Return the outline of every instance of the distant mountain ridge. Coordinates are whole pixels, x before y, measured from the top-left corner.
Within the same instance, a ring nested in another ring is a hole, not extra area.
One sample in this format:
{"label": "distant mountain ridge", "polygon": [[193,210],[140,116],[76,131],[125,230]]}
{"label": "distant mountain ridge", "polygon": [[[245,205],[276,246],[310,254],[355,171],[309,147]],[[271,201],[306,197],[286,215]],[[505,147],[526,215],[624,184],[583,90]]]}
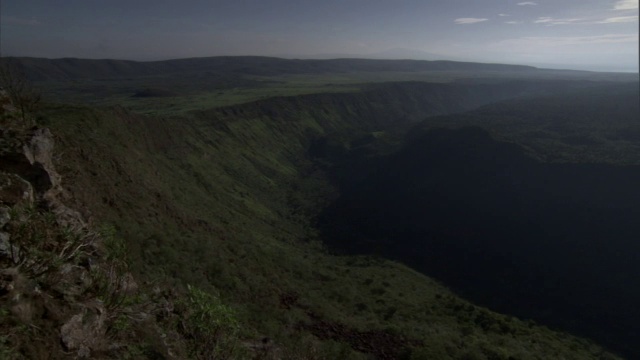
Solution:
{"label": "distant mountain ridge", "polygon": [[467,59],[457,58],[410,48],[397,47],[379,51],[363,54],[347,53],[322,53],[310,55],[281,54],[274,56],[290,59],[325,59],[348,58],[361,58],[372,59],[395,60],[425,60],[429,61],[442,60],[446,59],[452,61],[470,61]]}
{"label": "distant mountain ridge", "polygon": [[11,58],[20,64],[29,78],[34,81],[88,79],[94,78],[111,79],[152,76],[161,74],[176,73],[210,72],[216,74],[220,73],[227,74],[231,73],[268,76],[272,75],[338,73],[343,72],[408,72],[431,71],[510,71],[525,72],[539,70],[531,66],[447,61],[362,59],[351,59],[307,60],[252,56],[222,56],[218,57],[192,58],[144,62],[106,59],[100,60],[71,58],[53,59],[23,57],[19,58]]}

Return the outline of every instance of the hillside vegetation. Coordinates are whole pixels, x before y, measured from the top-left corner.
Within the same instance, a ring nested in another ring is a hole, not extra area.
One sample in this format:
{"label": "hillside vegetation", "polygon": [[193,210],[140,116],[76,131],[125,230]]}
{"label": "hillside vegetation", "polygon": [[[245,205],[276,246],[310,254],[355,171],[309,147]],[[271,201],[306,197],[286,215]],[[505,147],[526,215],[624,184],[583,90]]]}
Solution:
{"label": "hillside vegetation", "polygon": [[62,59],[20,58],[27,70],[28,77],[37,81],[48,79],[63,80],[87,78],[96,79],[156,76],[179,73],[206,74],[278,75],[292,74],[319,73],[331,74],[351,72],[399,72],[444,71],[448,70],[459,71],[534,71],[538,69],[530,66],[444,61],[350,59],[316,60],[306,60],[251,56],[222,56],[217,57],[182,59],[148,62],[141,62],[118,60],[92,60],[68,58]]}
{"label": "hillside vegetation", "polygon": [[[50,128],[56,140],[54,163],[69,194],[64,202],[86,219],[89,227],[106,228],[110,238],[124,239],[127,269],[137,281],[139,295],[129,306],[142,304],[158,311],[124,311],[107,339],[120,347],[60,345],[56,328],[68,323],[73,313],[65,313],[42,331],[16,337],[8,336],[15,328],[31,325],[12,311],[5,314],[12,324],[3,328],[2,352],[16,358],[32,357],[24,344],[35,339],[44,339],[54,357],[71,358],[88,349],[94,357],[121,358],[394,359],[617,359],[594,343],[470,303],[436,281],[400,263],[377,256],[341,256],[325,246],[328,239],[313,224],[317,213],[344,194],[346,160],[361,159],[351,170],[367,170],[382,155],[392,154],[402,146],[404,132],[422,118],[465,110],[518,96],[547,93],[559,83],[511,81],[488,84],[450,84],[398,83],[364,87],[348,94],[317,94],[272,98],[245,104],[206,109],[175,116],[140,115],[123,108],[97,108],[78,105],[48,104],[36,115],[39,124]],[[29,295],[36,299],[43,295],[33,292]],[[9,301],[7,292],[2,294],[2,301]],[[148,324],[135,315],[143,313]]]}
{"label": "hillside vegetation", "polygon": [[371,84],[413,81],[444,83],[472,81],[490,83],[507,80],[526,80],[633,81],[638,79],[632,74],[602,73],[540,69],[526,66],[437,61],[347,59],[321,60],[305,60],[258,57],[211,57],[148,62],[112,60],[14,58],[9,59],[24,69],[25,75],[42,89],[49,100],[64,103],[78,103],[103,106],[125,106],[135,111],[153,115],[182,115],[191,111],[251,102],[279,96],[291,96],[322,93],[354,93]]}
{"label": "hillside vegetation", "polygon": [[640,129],[639,93],[637,83],[570,92],[564,96],[546,96],[495,103],[467,113],[429,118],[413,129],[400,151],[351,173],[352,164],[361,162],[358,155],[342,156],[342,196],[325,210],[321,221],[328,241],[349,254],[380,254],[403,262],[448,284],[464,295],[494,309],[550,324],[584,335],[621,350],[633,359],[640,355],[634,330],[639,319],[635,305],[640,299],[632,280],[640,275],[636,263],[640,193],[636,185],[640,180],[640,141],[635,137]]}

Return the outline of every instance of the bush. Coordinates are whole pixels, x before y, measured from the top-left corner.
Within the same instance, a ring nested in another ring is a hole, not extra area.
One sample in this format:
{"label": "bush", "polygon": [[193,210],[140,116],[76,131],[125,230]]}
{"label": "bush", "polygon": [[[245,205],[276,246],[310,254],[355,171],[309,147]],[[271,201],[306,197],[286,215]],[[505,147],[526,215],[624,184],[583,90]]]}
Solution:
{"label": "bush", "polygon": [[21,209],[12,208],[11,213],[11,220],[8,225],[11,235],[9,243],[10,248],[9,255],[9,260],[12,266],[19,268],[23,273],[36,280],[47,285],[52,286],[60,281],[63,275],[59,271],[63,264],[76,264],[80,257],[86,257],[88,249],[92,248],[97,235],[91,232],[58,225],[54,214],[47,211],[40,211],[34,208],[28,207]]}
{"label": "bush", "polygon": [[182,322],[182,329],[186,338],[190,340],[191,355],[198,359],[230,359],[239,357],[238,336],[240,328],[235,312],[228,306],[222,303],[219,298],[189,285],[187,298],[184,304],[186,316]]}

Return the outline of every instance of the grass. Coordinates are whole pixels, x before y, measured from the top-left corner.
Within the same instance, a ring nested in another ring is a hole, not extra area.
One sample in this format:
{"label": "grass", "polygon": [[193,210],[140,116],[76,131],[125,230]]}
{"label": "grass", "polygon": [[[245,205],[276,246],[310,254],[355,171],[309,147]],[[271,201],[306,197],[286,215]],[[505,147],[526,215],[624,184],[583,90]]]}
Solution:
{"label": "grass", "polygon": [[354,92],[360,90],[358,85],[340,86],[332,85],[294,84],[270,84],[266,86],[257,88],[235,88],[210,91],[203,91],[192,94],[187,94],[168,97],[154,98],[137,98],[132,96],[132,91],[124,91],[99,100],[85,100],[80,98],[80,101],[102,106],[123,106],[140,113],[151,115],[179,115],[198,110],[241,104],[278,96],[292,96],[308,94],[329,92],[333,93],[344,92]]}
{"label": "grass", "polygon": [[[323,93],[358,92],[361,85],[353,79],[336,77],[335,82],[322,77],[262,77],[252,76],[245,79],[233,79],[226,82],[205,87],[195,84],[176,84],[176,80],[172,78],[151,80],[147,79],[135,79],[111,81],[100,84],[94,81],[80,80],[70,88],[68,84],[56,82],[41,83],[40,86],[49,94],[52,100],[81,103],[103,106],[124,106],[136,112],[153,115],[171,115],[184,114],[192,111],[246,103],[277,96],[294,96],[306,94]],[[149,86],[171,91],[174,96],[150,97],[133,97],[136,92]]]}
{"label": "grass", "polygon": [[413,358],[542,359],[551,358],[584,359],[611,356],[586,341],[484,309],[464,301],[438,283],[398,263],[370,257],[344,257],[332,255],[323,248],[309,217],[335,191],[326,174],[309,179],[309,174],[324,174],[306,155],[311,142],[328,134],[343,135],[346,142],[366,134],[381,138],[382,119],[391,122],[415,111],[406,96],[392,93],[387,112],[376,119],[379,110],[366,92],[346,100],[342,95],[281,98],[240,106],[228,107],[176,117],[143,116],[121,110],[103,110],[62,105],[48,107],[41,116],[58,136],[59,168],[83,213],[114,225],[119,236],[126,239],[134,270],[144,279],[180,288],[189,283],[210,294],[219,294],[220,302],[228,306],[244,329],[240,337],[248,341],[267,337],[274,343],[269,355],[287,358],[368,358],[362,349],[368,346],[384,348],[380,339],[390,339],[401,344],[390,349],[395,357]]}
{"label": "grass", "polygon": [[[628,81],[630,76],[601,73],[555,71],[544,71],[536,73],[482,70],[478,71],[419,71],[405,72],[399,71],[365,72],[360,71],[271,75],[229,74],[225,75],[202,73],[169,73],[161,75],[96,79],[78,79],[70,81],[43,81],[36,84],[47,95],[50,101],[54,101],[102,106],[123,106],[136,112],[156,116],[184,115],[192,111],[236,105],[281,96],[295,96],[307,94],[334,93],[355,93],[373,84],[413,81],[433,83],[448,83],[460,81],[493,82],[504,80],[561,80]],[[155,89],[170,96],[146,97],[135,97],[135,93],[148,88]]]}
{"label": "grass", "polygon": [[638,106],[638,86],[637,82],[624,85],[610,85],[604,88],[588,87],[574,91],[565,97],[544,96],[537,98],[535,102],[527,99],[516,99],[486,106],[467,113],[432,118],[418,126],[423,129],[446,127],[481,126],[498,138],[517,143],[528,149],[531,155],[546,162],[569,163],[606,163],[624,165],[640,165],[640,149],[638,145],[640,138],[640,127],[637,120]]}
{"label": "grass", "polygon": [[[117,263],[126,254],[140,283],[157,285],[161,292],[133,297],[109,297],[120,284],[93,278],[101,299],[111,308],[123,305],[134,307],[148,301],[159,304],[176,296],[162,296],[162,291],[178,293],[185,301],[153,319],[170,331],[194,342],[177,355],[205,358],[213,352],[222,357],[321,359],[411,358],[476,359],[616,358],[590,342],[485,309],[461,299],[444,286],[400,264],[374,257],[338,257],[325,248],[313,225],[313,216],[337,193],[331,160],[322,164],[310,151],[327,152],[363,151],[363,159],[392,150],[398,142],[393,129],[407,125],[422,117],[447,112],[484,101],[477,89],[456,93],[432,88],[414,81],[450,82],[461,77],[483,82],[494,73],[349,73],[322,75],[185,77],[162,76],[112,80],[82,80],[73,85],[57,83],[41,84],[54,98],[106,107],[50,105],[43,109],[38,121],[52,128],[57,137],[57,165],[64,178],[64,185],[73,195],[68,205],[80,210],[91,222],[112,224],[107,238],[124,240],[104,243],[111,255],[104,257]],[[153,349],[167,349],[152,325],[133,322],[126,312],[113,311],[109,329],[113,342],[130,342],[111,356],[117,358],[154,357]],[[13,353],[16,342],[5,326],[0,334],[0,354]],[[147,87],[170,91],[177,96],[150,98],[130,96]],[[55,348],[58,332],[51,326],[49,339]],[[413,83],[378,85],[389,80],[409,80]],[[35,331],[21,325],[19,334]]]}

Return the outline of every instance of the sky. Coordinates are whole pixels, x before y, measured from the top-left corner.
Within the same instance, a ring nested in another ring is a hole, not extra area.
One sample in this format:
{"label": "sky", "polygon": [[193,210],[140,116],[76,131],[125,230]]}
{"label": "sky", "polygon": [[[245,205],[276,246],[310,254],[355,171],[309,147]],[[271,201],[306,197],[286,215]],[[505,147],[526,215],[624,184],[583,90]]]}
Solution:
{"label": "sky", "polygon": [[638,0],[262,0],[0,0],[0,51],[2,56],[104,58],[147,60],[226,55],[256,55],[303,58],[358,57],[443,59],[532,65],[542,67],[603,71],[638,71]]}

